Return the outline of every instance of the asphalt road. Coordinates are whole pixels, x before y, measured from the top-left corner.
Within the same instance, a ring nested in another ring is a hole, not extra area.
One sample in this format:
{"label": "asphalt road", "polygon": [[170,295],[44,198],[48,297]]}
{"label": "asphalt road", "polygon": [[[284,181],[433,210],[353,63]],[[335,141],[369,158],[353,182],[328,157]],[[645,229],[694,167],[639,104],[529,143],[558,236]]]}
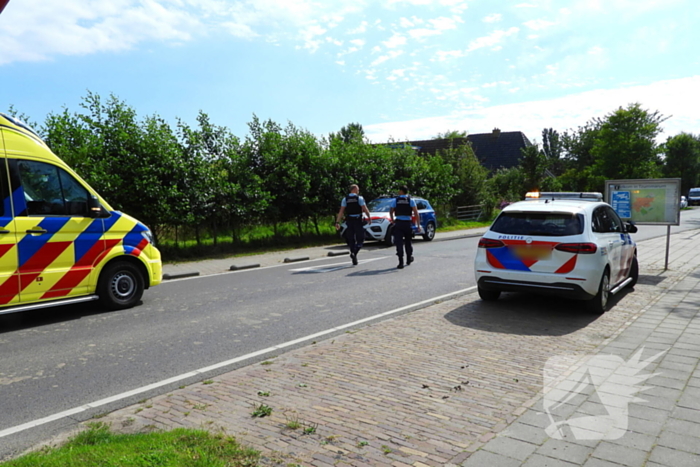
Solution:
{"label": "asphalt road", "polygon": [[[132,309],[107,313],[90,303],[74,306],[0,316],[0,459],[9,452],[24,448],[64,427],[186,384],[266,358],[271,354],[257,356],[250,360],[233,362],[221,368],[174,381],[169,384],[43,424],[38,427],[14,432],[18,426],[257,351],[400,308],[437,297],[474,286],[472,263],[478,237],[436,242],[415,241],[415,263],[399,271],[393,248],[370,247],[361,252],[359,266],[352,266],[348,257],[339,257],[167,282],[146,292],[142,304]],[[310,345],[310,340],[295,345]]]}

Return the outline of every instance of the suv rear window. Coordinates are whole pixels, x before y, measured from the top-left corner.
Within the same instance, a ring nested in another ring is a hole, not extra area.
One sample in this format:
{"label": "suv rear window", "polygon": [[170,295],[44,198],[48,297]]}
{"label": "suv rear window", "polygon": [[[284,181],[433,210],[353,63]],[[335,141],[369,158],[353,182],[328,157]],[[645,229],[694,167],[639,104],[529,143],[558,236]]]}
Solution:
{"label": "suv rear window", "polygon": [[551,213],[547,212],[530,212],[524,213],[512,212],[504,212],[499,216],[491,227],[491,231],[504,234],[517,235],[558,236],[576,235],[582,233],[584,224],[582,214]]}

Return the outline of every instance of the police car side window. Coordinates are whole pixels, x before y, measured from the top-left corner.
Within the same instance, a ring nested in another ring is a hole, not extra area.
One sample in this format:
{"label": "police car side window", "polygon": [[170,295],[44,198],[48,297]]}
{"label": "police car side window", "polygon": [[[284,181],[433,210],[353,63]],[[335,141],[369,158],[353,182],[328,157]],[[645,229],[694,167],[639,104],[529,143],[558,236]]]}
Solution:
{"label": "police car side window", "polygon": [[592,219],[592,228],[593,232],[604,232],[604,224],[602,223],[601,216],[600,211],[601,213],[600,207],[593,212]]}
{"label": "police car side window", "polygon": [[62,169],[53,165],[35,161],[19,160],[17,164],[19,175],[24,191],[27,208],[27,216],[64,216],[68,215],[81,216],[87,216],[87,190],[81,185],[69,174]]}
{"label": "police car side window", "polygon": [[420,210],[427,209],[426,204],[424,201],[420,201],[420,200],[416,202],[417,209]]}
{"label": "police car side window", "polygon": [[609,231],[612,232],[620,233],[623,231],[622,227],[622,223],[617,215],[612,208],[606,207],[605,209],[606,215],[609,220]]}

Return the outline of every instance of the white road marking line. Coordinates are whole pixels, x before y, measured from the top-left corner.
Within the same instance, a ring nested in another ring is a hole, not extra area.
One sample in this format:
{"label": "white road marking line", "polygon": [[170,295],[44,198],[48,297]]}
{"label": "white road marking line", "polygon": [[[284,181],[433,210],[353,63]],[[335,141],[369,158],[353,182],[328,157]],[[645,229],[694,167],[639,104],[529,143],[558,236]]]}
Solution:
{"label": "white road marking line", "polygon": [[[331,272],[337,270],[355,267],[351,263],[343,262],[344,263],[339,263],[327,265],[307,267],[306,268],[290,269],[291,272]],[[383,256],[383,257],[358,260],[358,265],[378,260],[389,258],[389,256]]]}
{"label": "white road marking line", "polygon": [[0,431],[0,438],[14,434],[92,409],[177,382],[218,369],[228,366],[265,354],[281,350],[294,345],[322,337],[326,335],[401,312],[414,307],[419,307],[434,302],[448,299],[465,294],[476,289],[476,286],[470,287],[402,307],[306,336],[238,357],[176,376],[154,383],[93,402],[19,425],[5,429]]}

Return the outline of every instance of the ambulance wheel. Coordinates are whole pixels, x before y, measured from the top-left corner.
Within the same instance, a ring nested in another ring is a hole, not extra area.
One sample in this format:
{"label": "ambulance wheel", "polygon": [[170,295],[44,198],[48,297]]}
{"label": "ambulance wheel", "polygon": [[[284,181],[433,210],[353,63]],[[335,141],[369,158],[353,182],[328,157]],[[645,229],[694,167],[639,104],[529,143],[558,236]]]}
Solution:
{"label": "ambulance wheel", "polygon": [[638,261],[636,256],[634,256],[632,262],[630,270],[629,276],[633,280],[627,285],[631,288],[633,288],[636,284],[638,280],[639,272]]}
{"label": "ambulance wheel", "polygon": [[118,261],[107,266],[103,271],[100,277],[98,288],[98,295],[103,306],[109,310],[116,310],[130,308],[137,304],[141,298],[144,290],[144,280],[137,266],[125,261]]}
{"label": "ambulance wheel", "polygon": [[595,297],[588,302],[588,307],[591,312],[595,314],[603,314],[607,309],[609,294],[610,283],[609,276],[609,271],[610,270],[606,269],[601,279],[598,292]]}
{"label": "ambulance wheel", "polygon": [[478,293],[481,299],[485,301],[496,301],[500,296],[501,292],[497,290],[487,290],[480,287],[478,287]]}

